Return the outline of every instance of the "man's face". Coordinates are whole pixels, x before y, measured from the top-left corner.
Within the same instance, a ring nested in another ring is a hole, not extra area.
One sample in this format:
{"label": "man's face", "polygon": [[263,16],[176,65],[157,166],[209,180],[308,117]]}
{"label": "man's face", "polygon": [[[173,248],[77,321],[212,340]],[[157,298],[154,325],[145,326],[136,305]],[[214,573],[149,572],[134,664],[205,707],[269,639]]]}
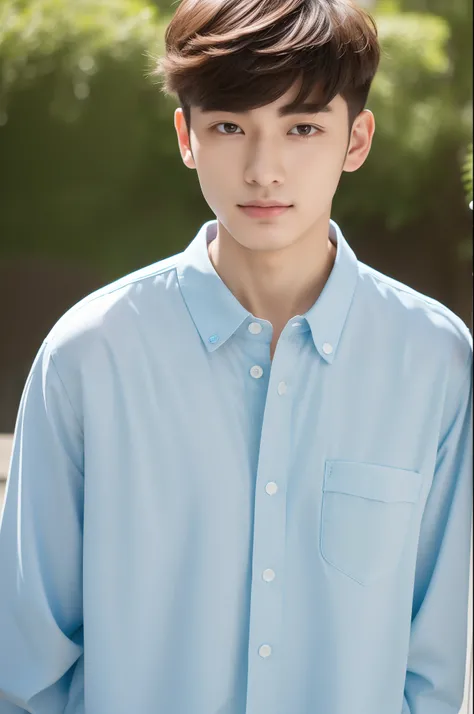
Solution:
{"label": "man's face", "polygon": [[[348,106],[339,95],[329,105],[329,110],[315,114],[300,114],[280,116],[279,109],[290,102],[295,96],[295,88],[275,102],[244,114],[219,111],[205,113],[193,106],[191,117],[191,137],[187,132],[182,109],[176,110],[175,121],[183,161],[188,168],[196,169],[204,197],[224,230],[244,248],[255,251],[272,251],[287,248],[309,234],[316,225],[329,219],[334,195],[343,171],[354,171],[362,165],[370,150],[374,128],[372,112],[364,111],[356,118],[349,138]],[[292,206],[279,215],[251,216],[240,207],[244,204],[259,200],[280,202]]]}

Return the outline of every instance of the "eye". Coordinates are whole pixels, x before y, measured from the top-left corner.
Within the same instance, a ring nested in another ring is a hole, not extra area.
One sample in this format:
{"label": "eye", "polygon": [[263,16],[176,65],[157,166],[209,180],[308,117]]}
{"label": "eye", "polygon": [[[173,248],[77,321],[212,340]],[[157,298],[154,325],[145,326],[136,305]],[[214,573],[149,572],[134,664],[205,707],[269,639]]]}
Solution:
{"label": "eye", "polygon": [[302,134],[298,134],[298,136],[300,136],[303,138],[307,138],[315,135],[315,134],[320,132],[320,129],[312,125],[306,125],[302,124],[304,125],[299,125],[293,128],[296,129],[309,129],[309,130],[313,129],[315,133],[311,134],[307,133]]}
{"label": "eye", "polygon": [[[214,126],[213,129],[218,131],[221,135],[238,135],[238,131],[241,131],[239,127],[232,123],[226,122]],[[310,130],[305,133],[296,134],[302,138],[310,138],[321,131],[318,127],[311,125],[307,125],[302,124],[293,128],[299,131],[299,129]],[[223,131],[219,130],[219,127],[224,127]],[[311,135],[311,130],[314,130]]]}
{"label": "eye", "polygon": [[[217,125],[215,125],[214,129],[218,130],[218,127],[225,127],[229,128],[230,127],[235,129],[239,129],[240,128],[236,125],[231,123],[221,123]],[[231,132],[224,131],[224,132],[219,131],[217,132],[226,135],[231,135],[236,133],[235,131],[231,131]]]}

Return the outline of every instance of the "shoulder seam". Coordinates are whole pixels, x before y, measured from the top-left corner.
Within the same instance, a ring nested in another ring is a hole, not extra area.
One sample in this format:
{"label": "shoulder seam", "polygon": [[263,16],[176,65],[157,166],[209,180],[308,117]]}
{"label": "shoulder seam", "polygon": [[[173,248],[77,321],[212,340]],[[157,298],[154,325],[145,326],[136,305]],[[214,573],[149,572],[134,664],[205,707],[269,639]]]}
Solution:
{"label": "shoulder seam", "polygon": [[[64,313],[63,317],[69,313],[74,312],[90,304],[96,300],[107,295],[111,295],[119,290],[124,289],[142,280],[155,277],[169,270],[173,270],[177,267],[175,262],[170,266],[166,266],[151,273],[145,276],[139,276],[124,283],[123,284],[109,290],[107,285],[100,288],[84,298],[71,307]],[[116,281],[109,283],[111,287]],[[125,279],[123,278],[119,278],[118,281]]]}
{"label": "shoulder seam", "polygon": [[375,274],[374,269],[368,266],[370,270],[372,277],[379,282],[391,287],[399,292],[412,296],[431,307],[436,309],[447,316],[453,316],[463,324],[468,331],[468,327],[461,317],[448,307],[439,301],[414,289],[402,284],[394,285],[391,281],[400,282],[387,276],[379,275]]}

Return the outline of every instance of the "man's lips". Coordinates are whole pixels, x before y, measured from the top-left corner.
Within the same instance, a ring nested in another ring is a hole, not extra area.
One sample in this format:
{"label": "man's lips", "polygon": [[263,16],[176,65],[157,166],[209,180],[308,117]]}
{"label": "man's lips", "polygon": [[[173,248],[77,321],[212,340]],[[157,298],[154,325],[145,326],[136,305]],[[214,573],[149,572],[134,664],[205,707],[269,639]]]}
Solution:
{"label": "man's lips", "polygon": [[252,205],[248,205],[246,206],[239,206],[242,211],[247,215],[251,217],[258,218],[270,218],[277,217],[287,212],[292,206],[269,206],[265,207]]}

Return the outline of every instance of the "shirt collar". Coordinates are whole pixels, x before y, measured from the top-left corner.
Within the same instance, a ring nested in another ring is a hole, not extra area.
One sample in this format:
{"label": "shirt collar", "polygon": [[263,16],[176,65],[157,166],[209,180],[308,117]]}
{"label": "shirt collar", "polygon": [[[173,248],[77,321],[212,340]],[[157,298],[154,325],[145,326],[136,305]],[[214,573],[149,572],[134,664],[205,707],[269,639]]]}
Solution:
{"label": "shirt collar", "polygon": [[[208,244],[217,236],[217,220],[211,220],[203,225],[190,245],[180,254],[177,264],[177,275],[181,291],[189,312],[205,346],[212,353],[228,340],[247,319],[254,317],[241,304],[224,283],[214,268],[208,253]],[[330,238],[337,247],[337,255],[333,269],[317,301],[302,318],[306,318],[316,348],[323,359],[331,365],[335,356],[356,287],[359,271],[357,257],[345,239],[338,225],[330,220]]]}

